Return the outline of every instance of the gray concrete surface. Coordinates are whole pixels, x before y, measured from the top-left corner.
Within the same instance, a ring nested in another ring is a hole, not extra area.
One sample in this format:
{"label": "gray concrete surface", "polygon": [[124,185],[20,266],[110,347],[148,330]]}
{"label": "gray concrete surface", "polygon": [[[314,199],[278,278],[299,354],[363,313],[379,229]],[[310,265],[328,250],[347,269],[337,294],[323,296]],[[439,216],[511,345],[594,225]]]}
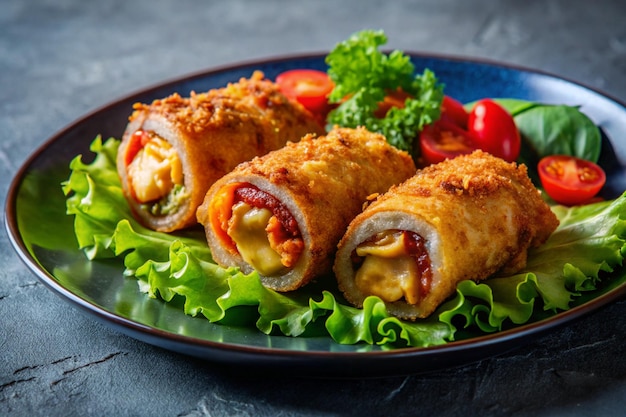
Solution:
{"label": "gray concrete surface", "polygon": [[[66,124],[122,95],[170,78],[205,69],[257,58],[313,51],[327,51],[354,31],[379,27],[387,32],[391,48],[484,58],[548,71],[602,90],[626,102],[626,3],[621,0],[525,0],[407,0],[231,1],[156,0],[150,1],[0,0],[0,194],[5,195],[11,178],[33,150]],[[568,326],[561,328],[520,350],[458,368],[421,375],[370,380],[325,380],[231,374],[214,369],[210,364],[148,345],[121,335],[73,309],[42,285],[15,254],[5,233],[1,233],[0,246],[0,416],[272,416],[373,415],[490,416],[619,416],[626,411],[626,301],[622,300]]]}

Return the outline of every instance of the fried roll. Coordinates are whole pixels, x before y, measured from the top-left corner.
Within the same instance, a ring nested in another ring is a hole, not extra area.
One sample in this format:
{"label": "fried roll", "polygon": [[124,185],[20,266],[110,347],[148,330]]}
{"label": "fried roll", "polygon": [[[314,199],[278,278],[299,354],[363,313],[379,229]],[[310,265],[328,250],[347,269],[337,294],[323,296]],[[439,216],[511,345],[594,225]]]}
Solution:
{"label": "fried roll", "polygon": [[542,244],[557,227],[558,221],[528,177],[526,166],[509,163],[480,151],[443,162],[418,171],[416,175],[382,195],[352,221],[338,246],[334,270],[340,289],[350,303],[360,307],[367,296],[376,295],[384,301],[390,314],[407,319],[428,317],[439,305],[454,293],[458,283],[463,280],[483,280],[499,272],[515,272],[525,267],[528,249]]}
{"label": "fried roll", "polygon": [[118,151],[117,166],[124,194],[138,220],[146,226],[158,231],[169,232],[197,224],[195,213],[210,186],[240,163],[284,146],[287,141],[297,141],[307,133],[323,134],[324,130],[300,104],[288,100],[271,81],[264,79],[262,72],[255,72],[250,79],[242,79],[223,88],[197,94],[192,92],[189,97],[184,98],[177,94],[145,104],[136,103]]}
{"label": "fried roll", "polygon": [[334,128],[326,136],[316,137],[309,135],[297,143],[291,143],[277,151],[241,164],[211,187],[198,211],[198,220],[205,228],[208,243],[215,261],[222,266],[236,266],[246,273],[256,270],[265,286],[278,291],[290,291],[299,288],[317,276],[330,273],[337,244],[352,218],[360,212],[369,195],[386,191],[393,184],[397,184],[415,174],[416,168],[410,156],[388,144],[383,136],[360,129]]}

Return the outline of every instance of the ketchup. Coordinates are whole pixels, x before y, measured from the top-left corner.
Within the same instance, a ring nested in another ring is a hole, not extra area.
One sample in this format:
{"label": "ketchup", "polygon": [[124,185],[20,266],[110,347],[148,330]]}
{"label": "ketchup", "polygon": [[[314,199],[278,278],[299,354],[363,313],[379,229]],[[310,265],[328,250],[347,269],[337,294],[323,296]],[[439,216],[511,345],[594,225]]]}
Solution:
{"label": "ketchup", "polygon": [[425,247],[425,241],[418,233],[403,230],[406,253],[414,259],[417,264],[420,275],[419,292],[420,296],[425,296],[431,290],[432,278],[431,261]]}
{"label": "ketchup", "polygon": [[270,210],[280,223],[287,235],[293,237],[298,237],[300,233],[297,222],[287,207],[273,196],[263,191],[252,185],[248,184],[237,188],[234,192],[234,203],[239,202],[243,202],[251,206],[258,208],[264,208]]}

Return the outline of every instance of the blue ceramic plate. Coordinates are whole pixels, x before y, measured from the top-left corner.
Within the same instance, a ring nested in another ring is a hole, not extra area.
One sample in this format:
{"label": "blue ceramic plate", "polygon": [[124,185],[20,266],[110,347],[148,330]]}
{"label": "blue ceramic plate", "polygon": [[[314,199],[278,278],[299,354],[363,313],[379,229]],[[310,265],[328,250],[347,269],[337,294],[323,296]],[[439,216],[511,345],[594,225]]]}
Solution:
{"label": "blue ceramic plate", "polygon": [[[536,337],[614,301],[626,293],[626,285],[614,285],[596,292],[585,302],[570,310],[541,321],[494,334],[466,339],[438,347],[385,350],[369,345],[340,345],[325,337],[297,338],[265,335],[255,329],[212,324],[205,319],[186,316],[180,306],[149,298],[139,292],[135,280],[122,277],[123,266],[120,260],[89,262],[77,247],[74,236],[73,219],[65,215],[65,201],[59,184],[69,177],[69,161],[78,154],[89,155],[89,145],[97,135],[121,137],[134,102],[149,102],[178,91],[181,95],[223,86],[242,77],[249,77],[253,70],[260,69],[270,78],[287,69],[302,68],[325,69],[324,54],[258,61],[209,71],[161,84],[118,100],[80,119],[52,137],[30,157],[15,177],[9,192],[6,209],[6,226],[13,245],[27,266],[53,291],[66,301],[117,330],[147,343],[209,360],[219,364],[258,370],[270,368],[307,376],[380,376],[414,373],[459,365],[492,356],[522,345]],[[608,182],[603,192],[605,197],[614,198],[626,189],[626,143],[609,140],[626,136],[626,109],[623,104],[592,89],[549,74],[487,62],[429,55],[411,54],[417,69],[430,68],[445,85],[446,93],[464,102],[490,97],[517,98],[547,103],[577,105],[601,127],[604,134],[603,152],[600,161],[608,175]]]}

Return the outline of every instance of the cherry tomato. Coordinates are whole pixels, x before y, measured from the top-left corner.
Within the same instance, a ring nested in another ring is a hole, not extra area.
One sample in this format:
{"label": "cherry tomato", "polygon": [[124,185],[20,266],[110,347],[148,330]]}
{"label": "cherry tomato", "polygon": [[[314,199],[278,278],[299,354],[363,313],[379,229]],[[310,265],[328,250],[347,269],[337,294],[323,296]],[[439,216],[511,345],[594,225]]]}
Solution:
{"label": "cherry tomato", "polygon": [[446,118],[450,120],[455,124],[465,129],[467,128],[469,116],[468,112],[465,109],[461,102],[449,96],[445,95],[442,102],[442,110],[441,117]]}
{"label": "cherry tomato", "polygon": [[421,154],[427,164],[432,164],[441,162],[446,159],[451,159],[457,156],[473,152],[476,148],[472,134],[446,119],[440,119],[432,124],[425,127],[420,133],[419,139]]}
{"label": "cherry tomato", "polygon": [[572,156],[564,155],[551,155],[541,159],[538,165],[539,177],[544,189],[549,196],[558,203],[566,205],[576,205],[585,203],[592,199],[600,190],[606,182],[606,175],[602,168],[592,162]]}
{"label": "cherry tomato", "polygon": [[521,138],[512,116],[501,106],[492,100],[484,99],[477,102],[469,113],[468,124],[468,130],[475,135],[477,147],[498,157],[510,162],[515,161],[519,156],[521,144]]}
{"label": "cherry tomato", "polygon": [[288,97],[296,100],[313,113],[322,113],[326,111],[328,104],[327,97],[334,88],[334,84],[325,72],[311,69],[296,69],[285,71],[277,76],[276,81],[283,94]]}

